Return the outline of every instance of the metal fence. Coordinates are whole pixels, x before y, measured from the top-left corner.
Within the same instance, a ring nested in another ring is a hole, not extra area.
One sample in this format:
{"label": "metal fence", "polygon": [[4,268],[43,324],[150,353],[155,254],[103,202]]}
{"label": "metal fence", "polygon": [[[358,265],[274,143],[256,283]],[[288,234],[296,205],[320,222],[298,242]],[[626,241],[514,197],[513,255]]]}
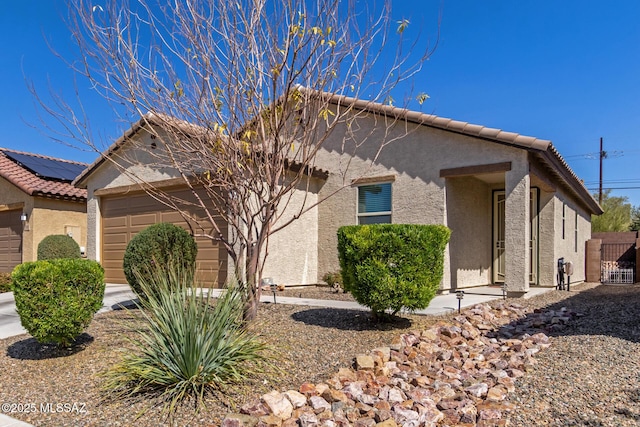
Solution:
{"label": "metal fence", "polygon": [[635,261],[636,255],[635,244],[621,243],[608,243],[601,246],[601,283],[632,284],[635,282]]}

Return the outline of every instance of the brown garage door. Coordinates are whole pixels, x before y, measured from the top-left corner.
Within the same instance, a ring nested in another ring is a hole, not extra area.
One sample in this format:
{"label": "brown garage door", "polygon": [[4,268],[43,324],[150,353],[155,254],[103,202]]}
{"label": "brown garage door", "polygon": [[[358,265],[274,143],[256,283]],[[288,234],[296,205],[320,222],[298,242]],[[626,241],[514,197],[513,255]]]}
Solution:
{"label": "brown garage door", "polygon": [[0,272],[11,272],[15,266],[22,262],[22,223],[20,219],[21,210],[12,210],[0,212]]}
{"label": "brown garage door", "polygon": [[[104,197],[101,200],[102,226],[102,249],[101,254],[102,264],[105,270],[105,282],[110,283],[126,283],[122,265],[125,250],[128,243],[136,233],[153,224],[161,222],[170,222],[189,230],[188,226],[179,213],[171,209],[144,193]],[[198,251],[197,261],[198,271],[198,279],[203,285],[221,287],[226,279],[226,267],[227,253],[223,246],[205,237],[197,237]],[[172,195],[188,200],[192,197],[188,190],[182,191],[173,191]],[[192,213],[199,212],[194,208],[187,208]],[[200,212],[199,218],[203,217]]]}

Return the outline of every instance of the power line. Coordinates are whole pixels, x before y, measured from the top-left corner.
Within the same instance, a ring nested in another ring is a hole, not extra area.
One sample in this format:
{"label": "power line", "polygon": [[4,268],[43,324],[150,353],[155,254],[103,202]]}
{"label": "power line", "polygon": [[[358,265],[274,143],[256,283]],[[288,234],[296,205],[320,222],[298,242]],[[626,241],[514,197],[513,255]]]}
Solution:
{"label": "power line", "polygon": [[[603,187],[602,190],[621,190],[636,189],[640,189],[640,186],[635,186],[633,187]],[[587,190],[592,191],[597,191],[601,188],[597,187],[587,187]]]}

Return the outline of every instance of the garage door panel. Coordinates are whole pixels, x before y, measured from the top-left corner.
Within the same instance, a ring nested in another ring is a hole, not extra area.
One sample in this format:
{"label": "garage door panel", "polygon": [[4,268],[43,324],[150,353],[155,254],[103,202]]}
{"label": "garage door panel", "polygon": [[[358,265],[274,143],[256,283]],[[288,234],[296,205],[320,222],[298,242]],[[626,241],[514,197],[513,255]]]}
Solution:
{"label": "garage door panel", "polygon": [[[102,222],[103,226],[102,235],[102,252],[101,257],[105,271],[105,280],[109,283],[126,283],[122,269],[122,262],[127,243],[140,231],[157,222],[171,222],[189,231],[188,225],[178,212],[172,210],[142,192],[134,195],[105,197],[101,201]],[[207,286],[221,286],[225,282],[227,271],[226,264],[227,256],[226,252],[218,242],[214,242],[210,239],[200,237],[195,239],[199,249],[196,262],[199,269],[196,280]],[[184,199],[188,199],[190,194],[188,191],[171,192]],[[200,218],[206,217],[200,212]],[[214,228],[209,224],[208,229]],[[194,228],[195,233],[199,231]]]}
{"label": "garage door panel", "polygon": [[133,215],[130,216],[130,225],[133,227],[140,227],[145,228],[157,222],[157,216],[155,212],[154,213]]}
{"label": "garage door panel", "polygon": [[0,212],[0,272],[11,272],[15,266],[22,262],[22,224],[20,218],[21,211],[17,210]]}
{"label": "garage door panel", "polygon": [[115,233],[103,234],[103,242],[105,245],[122,244],[126,245],[127,244],[129,240],[128,233],[124,232],[119,232]]}

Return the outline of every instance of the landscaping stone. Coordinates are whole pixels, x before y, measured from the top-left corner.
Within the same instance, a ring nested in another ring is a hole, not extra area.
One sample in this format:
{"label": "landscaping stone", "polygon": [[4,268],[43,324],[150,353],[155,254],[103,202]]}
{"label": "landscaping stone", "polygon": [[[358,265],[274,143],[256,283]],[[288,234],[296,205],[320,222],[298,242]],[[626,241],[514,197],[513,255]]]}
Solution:
{"label": "landscaping stone", "polygon": [[375,348],[370,354],[357,355],[354,362],[355,369],[342,368],[328,381],[319,384],[303,383],[297,391],[291,390],[284,393],[273,391],[262,396],[262,401],[244,406],[241,411],[254,417],[242,418],[227,417],[224,423],[258,421],[264,425],[276,423],[295,425],[292,419],[301,427],[322,426],[348,426],[359,427],[382,426],[427,426],[442,423],[453,425],[499,426],[506,425],[506,414],[514,407],[505,401],[507,394],[514,390],[516,380],[535,364],[535,355],[550,345],[549,338],[543,331],[563,327],[577,315],[565,310],[531,312],[517,303],[497,303],[494,308],[487,304],[481,304],[466,310],[448,323],[440,322],[427,330],[404,334],[391,346]]}

